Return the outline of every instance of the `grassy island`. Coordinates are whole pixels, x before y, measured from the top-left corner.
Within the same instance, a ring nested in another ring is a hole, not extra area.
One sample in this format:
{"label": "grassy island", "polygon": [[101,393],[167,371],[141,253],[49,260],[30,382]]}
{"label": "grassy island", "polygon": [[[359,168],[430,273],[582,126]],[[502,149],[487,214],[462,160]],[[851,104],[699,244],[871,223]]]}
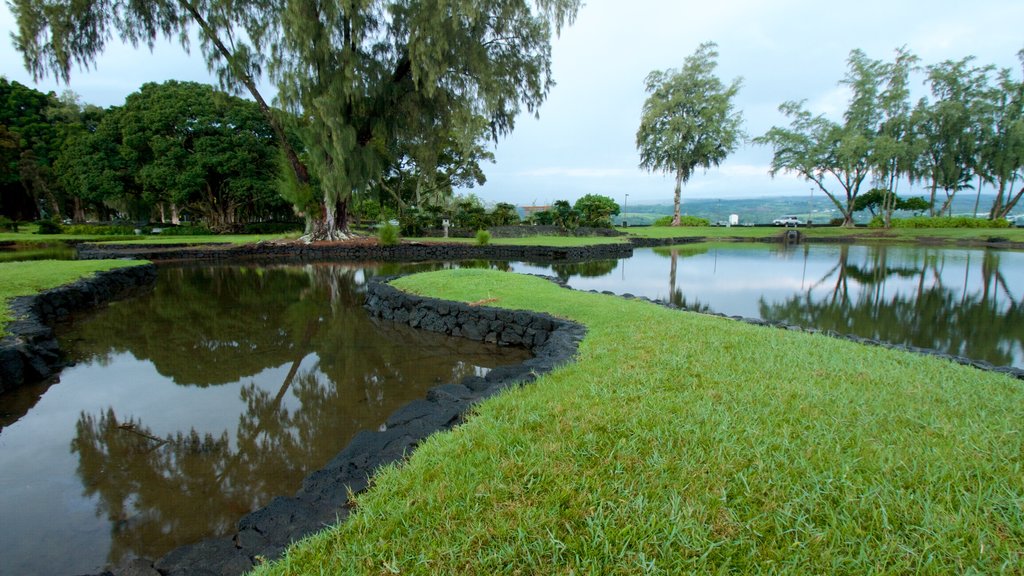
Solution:
{"label": "grassy island", "polygon": [[147,263],[143,261],[109,260],[85,260],[79,261],[57,260],[38,260],[0,263],[0,330],[0,336],[5,335],[4,327],[11,319],[8,303],[12,298],[30,295],[76,281],[81,278],[90,276],[98,272]]}
{"label": "grassy island", "polygon": [[823,336],[754,326],[717,317],[674,311],[637,300],[564,290],[538,278],[484,270],[457,270],[416,275],[396,281],[401,289],[447,299],[546,312],[588,325],[577,362],[482,404],[464,426],[430,438],[401,466],[382,471],[369,491],[356,497],[356,510],[349,521],[295,545],[283,560],[257,568],[259,576],[311,574],[599,574],[758,573],[827,574],[902,573],[1021,573],[1024,565],[1024,387],[1019,381],[928,357],[860,345]]}

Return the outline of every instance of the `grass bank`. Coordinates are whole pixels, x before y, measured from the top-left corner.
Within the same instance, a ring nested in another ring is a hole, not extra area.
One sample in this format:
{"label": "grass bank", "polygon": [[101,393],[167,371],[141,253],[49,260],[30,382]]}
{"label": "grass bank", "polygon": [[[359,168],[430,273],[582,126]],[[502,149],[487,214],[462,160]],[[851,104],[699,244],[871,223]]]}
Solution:
{"label": "grass bank", "polygon": [[640,301],[564,290],[540,279],[492,271],[463,269],[410,276],[396,282],[404,290],[461,301],[489,301],[500,307],[538,310],[585,323],[589,329],[577,362],[479,406],[466,425],[427,440],[404,465],[382,471],[370,491],[356,497],[356,511],[349,521],[298,544],[281,561],[255,570],[260,576],[311,574],[547,574],[810,573],[814,574],[1024,572],[1024,387],[1016,380],[916,355],[671,310]]}
{"label": "grass bank", "polygon": [[8,303],[12,298],[30,295],[76,281],[81,278],[90,276],[98,272],[146,263],[142,261],[108,260],[75,261],[42,260],[38,261],[4,262],[0,264],[0,328],[0,336],[5,335],[5,326],[12,318]]}
{"label": "grass bank", "polygon": [[[905,228],[885,230],[881,229],[826,227],[808,229],[801,227],[796,229],[810,238],[851,238],[859,242],[956,243],[962,241],[984,242],[992,238],[1001,238],[1011,242],[1024,242],[1024,228],[978,229],[959,228],[913,229]],[[711,239],[756,239],[776,237],[782,234],[785,229],[780,227],[669,227],[617,228],[633,236],[651,238],[688,238],[701,237]]]}
{"label": "grass bank", "polygon": [[[605,244],[618,244],[627,242],[627,237],[606,237],[588,236],[584,237],[562,236],[532,236],[521,238],[492,238],[488,243],[495,245],[561,247],[578,247]],[[403,238],[404,241],[427,243],[444,243],[477,244],[476,238],[450,238],[420,237],[418,238]]]}

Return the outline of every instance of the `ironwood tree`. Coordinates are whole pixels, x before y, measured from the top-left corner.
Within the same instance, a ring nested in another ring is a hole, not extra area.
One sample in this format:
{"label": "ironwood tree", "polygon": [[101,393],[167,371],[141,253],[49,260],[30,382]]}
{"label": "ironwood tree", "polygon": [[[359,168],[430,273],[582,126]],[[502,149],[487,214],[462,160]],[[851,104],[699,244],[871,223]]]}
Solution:
{"label": "ironwood tree", "polygon": [[[395,161],[396,142],[428,142],[450,137],[469,150],[480,133],[471,128],[486,120],[492,139],[510,133],[522,108],[534,114],[553,84],[550,63],[550,37],[575,18],[581,0],[292,0],[271,4],[253,1],[197,0],[143,0],[126,4],[107,0],[85,3],[68,0],[13,0],[11,7],[19,22],[14,42],[37,77],[51,72],[66,79],[72,65],[88,66],[115,35],[124,41],[151,45],[158,37],[179,38],[186,47],[191,30],[198,27],[204,57],[228,88],[246,87],[265,111],[283,142],[282,123],[292,118],[275,114],[258,93],[257,80],[267,76],[278,89],[278,104],[294,118],[303,148],[301,159],[294,154],[289,178],[307,216],[309,239],[333,239],[346,237],[349,206],[353,193],[365,190]],[[413,152],[418,161],[428,155]]]}
{"label": "ironwood tree", "polygon": [[641,157],[640,167],[650,171],[673,173],[675,178],[673,227],[680,225],[680,206],[681,188],[689,179],[697,168],[719,166],[737,147],[744,136],[742,130],[742,113],[734,109],[733,100],[741,85],[741,79],[735,79],[727,86],[715,74],[718,54],[715,43],[707,42],[700,45],[695,53],[686,58],[682,68],[651,72],[646,79],[646,90],[649,94],[643,108],[640,126],[636,135],[636,144]]}

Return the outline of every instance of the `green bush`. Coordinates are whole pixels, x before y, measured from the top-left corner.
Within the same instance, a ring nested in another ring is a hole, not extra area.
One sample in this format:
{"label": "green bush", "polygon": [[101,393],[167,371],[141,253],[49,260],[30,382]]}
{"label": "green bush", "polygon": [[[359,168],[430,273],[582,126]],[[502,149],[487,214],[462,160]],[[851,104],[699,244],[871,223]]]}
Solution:
{"label": "green bush", "polygon": [[[692,216],[680,216],[680,226],[689,227],[698,227],[709,226],[709,220],[703,218]],[[670,226],[673,219],[673,216],[665,216],[655,220],[652,226],[660,226],[665,227]]]}
{"label": "green bush", "polygon": [[397,245],[399,240],[399,231],[397,227],[389,223],[385,223],[380,229],[378,233],[378,240],[381,245],[386,246],[390,246]]}
{"label": "green bush", "polygon": [[477,230],[476,237],[476,243],[481,246],[484,246],[490,243],[491,238],[491,234],[486,230]]}
{"label": "green bush", "polygon": [[[908,218],[891,219],[892,228],[1008,228],[1011,223],[1004,219],[991,220],[964,216],[956,217],[936,217],[917,216]],[[880,227],[881,221],[876,225],[874,218],[869,226]],[[880,220],[880,216],[875,218]]]}
{"label": "green bush", "polygon": [[213,235],[214,233],[209,229],[204,226],[194,225],[180,225],[178,226],[173,226],[161,229],[160,235],[175,236],[192,236]]}
{"label": "green bush", "polygon": [[18,232],[18,222],[10,219],[4,216],[0,216],[0,230],[5,231],[14,232]]}
{"label": "green bush", "polygon": [[79,224],[63,225],[61,229],[65,234],[82,235],[101,235],[105,236],[130,235],[134,235],[134,228],[130,226],[120,225],[99,225]]}
{"label": "green bush", "polygon": [[49,220],[40,220],[36,222],[38,228],[36,234],[43,234],[47,235],[52,234],[59,234],[63,231],[61,226],[59,223]]}

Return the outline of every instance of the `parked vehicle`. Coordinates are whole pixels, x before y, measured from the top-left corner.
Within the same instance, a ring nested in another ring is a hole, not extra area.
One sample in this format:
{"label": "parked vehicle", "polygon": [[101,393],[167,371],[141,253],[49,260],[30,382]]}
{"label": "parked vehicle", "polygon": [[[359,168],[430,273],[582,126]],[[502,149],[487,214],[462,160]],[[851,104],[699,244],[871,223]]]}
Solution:
{"label": "parked vehicle", "polygon": [[772,221],[775,226],[799,226],[803,224],[799,218],[795,216],[783,216]]}

